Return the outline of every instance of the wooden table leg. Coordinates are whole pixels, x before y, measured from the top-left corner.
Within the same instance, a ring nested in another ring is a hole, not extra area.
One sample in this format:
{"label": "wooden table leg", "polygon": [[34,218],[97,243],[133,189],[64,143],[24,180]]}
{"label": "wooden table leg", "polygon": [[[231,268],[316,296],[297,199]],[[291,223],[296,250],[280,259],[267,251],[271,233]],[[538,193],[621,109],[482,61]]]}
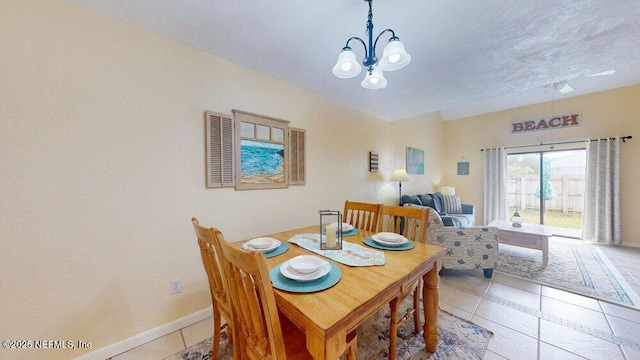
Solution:
{"label": "wooden table leg", "polygon": [[389,345],[389,360],[395,360],[397,351],[397,341],[398,319],[398,314],[399,300],[397,297],[390,301],[390,322]]}
{"label": "wooden table leg", "polygon": [[435,352],[438,342],[438,336],[437,321],[439,309],[439,273],[438,275],[439,261],[428,273],[424,275],[423,298],[424,318],[425,316],[424,330],[423,334],[427,350],[432,353]]}
{"label": "wooden table leg", "polygon": [[545,267],[548,263],[548,243],[549,239],[547,236],[543,236],[541,241],[542,241],[541,248],[542,246],[543,260],[543,265],[545,265]]}

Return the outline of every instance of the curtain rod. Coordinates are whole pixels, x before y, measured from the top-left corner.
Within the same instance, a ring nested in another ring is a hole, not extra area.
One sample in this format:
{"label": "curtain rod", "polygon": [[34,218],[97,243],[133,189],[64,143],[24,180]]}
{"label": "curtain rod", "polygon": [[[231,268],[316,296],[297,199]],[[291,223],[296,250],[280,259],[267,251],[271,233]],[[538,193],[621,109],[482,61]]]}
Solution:
{"label": "curtain rod", "polygon": [[[528,147],[538,146],[557,145],[564,144],[579,143],[589,141],[610,140],[614,140],[617,138],[613,137],[609,137],[611,138],[589,139],[583,140],[569,141],[550,143],[544,143],[527,145],[513,146],[505,147],[505,149],[519,148]],[[620,137],[620,141],[621,139],[623,143],[625,143],[627,139],[632,139],[632,135],[626,135],[628,136],[624,136]],[[489,150],[491,149],[481,149],[481,151]]]}

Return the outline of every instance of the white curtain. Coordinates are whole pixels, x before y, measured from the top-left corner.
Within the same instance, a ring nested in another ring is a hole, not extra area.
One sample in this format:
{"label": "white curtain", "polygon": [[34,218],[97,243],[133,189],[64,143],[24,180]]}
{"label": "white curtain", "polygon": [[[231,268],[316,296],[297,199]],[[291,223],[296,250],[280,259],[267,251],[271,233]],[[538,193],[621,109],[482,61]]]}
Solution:
{"label": "white curtain", "polygon": [[507,156],[504,148],[497,148],[493,149],[484,149],[484,223],[485,225],[494,220],[504,220],[508,219],[507,212]]}
{"label": "white curtain", "polygon": [[619,150],[620,137],[613,139],[604,139],[587,141],[587,153],[585,207],[582,238],[588,240],[594,240],[599,243],[619,245],[621,238],[620,213],[620,183]]}

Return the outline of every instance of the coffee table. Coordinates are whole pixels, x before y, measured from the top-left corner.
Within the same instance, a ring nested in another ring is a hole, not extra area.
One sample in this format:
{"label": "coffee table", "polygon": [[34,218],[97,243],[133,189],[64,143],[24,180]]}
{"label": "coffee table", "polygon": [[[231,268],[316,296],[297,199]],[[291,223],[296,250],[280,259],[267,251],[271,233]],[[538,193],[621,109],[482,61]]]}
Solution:
{"label": "coffee table", "polygon": [[511,222],[502,220],[494,220],[487,226],[492,227],[497,227],[499,230],[499,243],[534,249],[542,251],[542,258],[544,266],[548,264],[548,241],[550,236],[552,236],[551,229],[545,225],[523,223],[521,227],[513,227]]}

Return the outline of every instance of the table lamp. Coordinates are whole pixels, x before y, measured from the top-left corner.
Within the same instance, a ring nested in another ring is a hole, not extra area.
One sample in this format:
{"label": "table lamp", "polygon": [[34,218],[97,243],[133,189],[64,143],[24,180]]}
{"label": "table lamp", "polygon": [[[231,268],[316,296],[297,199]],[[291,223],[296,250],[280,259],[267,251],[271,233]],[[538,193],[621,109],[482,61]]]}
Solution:
{"label": "table lamp", "polygon": [[444,195],[455,195],[456,193],[455,187],[447,186],[441,186],[440,188],[440,192]]}
{"label": "table lamp", "polygon": [[401,201],[402,194],[401,189],[401,185],[402,181],[409,181],[408,173],[407,173],[405,169],[397,169],[395,171],[391,177],[391,181],[398,181],[399,183],[399,202],[401,205],[402,199]]}

